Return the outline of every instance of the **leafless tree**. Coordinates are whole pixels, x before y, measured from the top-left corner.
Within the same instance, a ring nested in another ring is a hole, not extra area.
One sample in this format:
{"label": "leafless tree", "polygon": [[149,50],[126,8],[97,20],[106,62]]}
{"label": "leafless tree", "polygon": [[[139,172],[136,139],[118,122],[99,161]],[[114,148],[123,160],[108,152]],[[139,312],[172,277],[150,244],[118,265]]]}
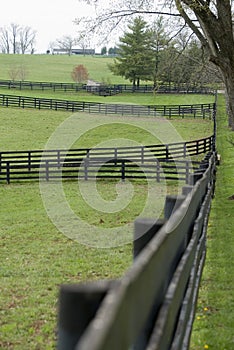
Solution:
{"label": "leafless tree", "polygon": [[61,38],[56,40],[56,43],[60,49],[64,50],[69,54],[67,55],[71,55],[72,51],[72,50],[77,43],[77,39],[72,37],[73,36],[66,35],[68,36],[64,36]]}
{"label": "leafless tree", "polygon": [[85,55],[85,51],[89,46],[90,48],[90,36],[88,32],[83,31],[83,32],[80,33],[78,38],[77,42],[79,46],[83,51],[84,56]]}
{"label": "leafless tree", "polygon": [[1,49],[3,53],[9,54],[10,52],[10,35],[9,31],[7,27],[4,27],[0,28],[0,35]]}
{"label": "leafless tree", "polygon": [[35,42],[36,32],[30,27],[26,26],[26,27],[13,23],[12,23],[8,26],[7,26],[0,28],[0,44],[2,52],[5,53],[9,54],[11,53],[15,54],[20,53],[24,54],[30,49],[31,54],[33,50],[33,46]]}
{"label": "leafless tree", "polygon": [[32,30],[32,28],[27,26],[25,27],[21,27],[19,32],[20,48],[22,54],[25,54],[30,47],[30,51],[31,53],[35,42],[36,32],[35,30]]}
{"label": "leafless tree", "polygon": [[9,69],[8,73],[11,80],[13,83],[18,77],[19,71],[17,67],[13,67]]}
{"label": "leafless tree", "polygon": [[12,23],[11,23],[9,28],[10,36],[10,41],[12,45],[13,54],[19,53],[18,52],[18,44],[17,40],[19,35],[20,27],[18,24]]}
{"label": "leafless tree", "polygon": [[18,76],[21,81],[24,81],[26,78],[28,72],[25,66],[24,65],[20,65],[18,68]]}

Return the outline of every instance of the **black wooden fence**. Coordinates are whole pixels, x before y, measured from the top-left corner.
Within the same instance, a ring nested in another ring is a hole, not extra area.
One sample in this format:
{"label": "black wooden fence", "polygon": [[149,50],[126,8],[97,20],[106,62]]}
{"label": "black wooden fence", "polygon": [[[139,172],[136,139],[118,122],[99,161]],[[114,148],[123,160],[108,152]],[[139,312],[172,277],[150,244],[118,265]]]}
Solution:
{"label": "black wooden fence", "polygon": [[132,147],[95,148],[89,149],[88,148],[64,150],[49,150],[11,151],[0,152],[0,182],[5,182],[9,183],[13,181],[30,180],[41,178],[41,179],[52,180],[59,178],[70,179],[80,177],[86,180],[94,178],[120,178],[123,180],[127,178],[155,178],[158,182],[165,178],[183,180],[187,182],[189,174],[198,166],[198,162],[192,162],[185,158],[201,154],[205,154],[214,149],[214,136],[210,136],[199,140],[163,145],[138,146]]}
{"label": "black wooden fence", "polygon": [[40,82],[9,80],[0,80],[0,88],[14,89],[25,90],[38,90],[45,91],[43,90],[62,91],[74,91],[76,92],[81,91],[96,92],[98,93],[106,89],[106,91],[111,91],[115,93],[129,92],[130,93],[134,92],[145,93],[156,91],[159,93],[171,93],[194,94],[209,94],[214,95],[217,91],[208,87],[200,86],[190,86],[186,84],[174,85],[162,84],[157,87],[157,89],[152,85],[147,84],[141,85],[139,87],[128,84],[111,84],[105,85],[101,84],[100,86],[83,84],[71,83],[47,82]]}
{"label": "black wooden fence", "polygon": [[113,85],[87,86],[86,89],[88,91],[100,95],[104,95],[108,96],[120,93],[149,93],[180,94],[204,94],[215,95],[217,90],[206,87],[200,86],[189,86],[185,84],[177,85],[169,85],[163,84],[156,87],[152,85],[144,85],[136,86],[123,84],[121,85]]}
{"label": "black wooden fence", "polygon": [[121,279],[114,281],[104,281],[73,285],[63,285],[60,290],[58,332],[58,350],[65,350],[170,350],[185,350],[189,348],[190,336],[194,317],[198,291],[206,253],[206,232],[212,196],[214,191],[216,159],[215,153],[211,153],[207,158],[207,166],[190,176],[189,185],[184,186],[180,196],[167,196],[165,203],[164,219],[150,219],[144,218],[136,220],[134,238],[134,263]]}
{"label": "black wooden fence", "polygon": [[5,80],[0,80],[0,88],[14,89],[25,90],[39,90],[43,91],[48,90],[57,91],[61,91],[65,92],[70,91],[74,91],[78,92],[79,91],[86,90],[86,85],[84,84],[69,83],[49,82],[33,82],[29,81]]}
{"label": "black wooden fence", "polygon": [[91,113],[112,114],[145,116],[162,117],[166,116],[169,118],[177,116],[184,118],[184,117],[203,118],[212,118],[216,107],[215,103],[196,104],[186,105],[136,105],[114,104],[107,104],[94,102],[74,101],[63,100],[31,97],[10,95],[0,94],[0,106],[8,107],[29,108],[59,110],[74,112],[84,112]]}

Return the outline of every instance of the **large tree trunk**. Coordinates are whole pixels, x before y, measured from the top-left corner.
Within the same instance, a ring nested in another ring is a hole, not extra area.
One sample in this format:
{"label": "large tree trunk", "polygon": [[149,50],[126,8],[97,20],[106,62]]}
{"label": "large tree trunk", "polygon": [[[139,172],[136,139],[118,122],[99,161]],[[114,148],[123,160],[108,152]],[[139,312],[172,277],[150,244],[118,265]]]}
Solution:
{"label": "large tree trunk", "polygon": [[228,117],[228,124],[230,128],[234,131],[234,69],[231,69],[231,67],[225,71],[222,71],[226,92],[226,102]]}
{"label": "large tree trunk", "polygon": [[[234,42],[232,16],[232,1],[228,0],[216,0],[215,2],[206,0],[202,1],[192,0],[175,0],[176,5],[179,12],[193,32],[195,33],[205,49],[206,49],[210,56],[210,60],[219,68],[222,74],[226,90],[228,121],[229,126],[234,132]],[[197,19],[197,24],[193,19],[191,15],[187,10],[189,8]]]}
{"label": "large tree trunk", "polygon": [[[223,80],[225,87],[226,105],[228,117],[228,126],[232,129],[230,130],[234,131],[234,59],[228,60],[230,59],[224,58],[222,60],[218,62],[218,66],[223,78]],[[213,62],[217,64],[217,62],[214,58]]]}

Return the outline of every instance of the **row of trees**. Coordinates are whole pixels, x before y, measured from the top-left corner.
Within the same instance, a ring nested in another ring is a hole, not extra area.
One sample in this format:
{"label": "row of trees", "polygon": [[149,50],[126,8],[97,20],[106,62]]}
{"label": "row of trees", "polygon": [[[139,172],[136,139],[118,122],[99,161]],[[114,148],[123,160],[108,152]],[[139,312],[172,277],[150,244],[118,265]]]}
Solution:
{"label": "row of trees", "polygon": [[32,27],[26,26],[19,26],[21,25],[15,23],[11,23],[9,26],[5,26],[0,28],[0,48],[2,53],[6,53],[9,54],[11,53],[16,54],[20,53],[24,54],[30,52],[30,53],[34,53],[34,48],[36,37],[36,31],[31,28]]}
{"label": "row of trees", "polygon": [[[36,31],[28,26],[21,26],[15,23],[12,23],[8,26],[0,27],[0,52],[8,54],[22,54],[29,53],[33,54],[35,50],[34,46],[36,42]],[[49,43],[49,48],[47,53],[53,53],[55,49],[60,49],[65,51],[69,55],[71,55],[72,50],[77,44],[83,51],[90,46],[90,35],[85,32],[81,32],[76,37],[65,35],[57,39],[53,42]]]}
{"label": "row of trees", "polygon": [[185,83],[190,84],[199,83],[203,84],[214,80],[214,72],[217,77],[217,70],[209,68],[200,44],[195,40],[190,40],[187,33],[182,34],[172,40],[167,32],[164,19],[161,15],[150,27],[142,17],[136,17],[129,23],[128,28],[124,35],[120,38],[120,42],[117,48],[118,55],[115,59],[113,64],[109,66],[111,71],[115,74],[130,80],[134,87],[140,85],[140,81],[152,81],[156,89],[160,82],[165,83],[173,83],[178,84]]}
{"label": "row of trees", "polygon": [[107,51],[107,47],[105,46],[101,48],[101,55],[106,55],[108,54],[110,56],[116,56],[118,53],[118,48],[116,46],[112,47],[110,47]]}
{"label": "row of trees", "polygon": [[49,47],[51,53],[54,53],[56,48],[57,49],[63,50],[69,55],[71,55],[73,49],[77,46],[82,49],[85,53],[86,48],[90,48],[91,42],[91,36],[89,32],[83,31],[79,31],[76,37],[74,37],[70,35],[65,35],[60,38],[56,39],[54,42],[50,42]]}
{"label": "row of trees", "polygon": [[125,19],[139,14],[154,17],[161,15],[165,16],[168,20],[168,24],[176,20],[177,24],[173,28],[174,35],[181,33],[184,29],[188,29],[195,34],[208,58],[218,69],[225,85],[226,93],[227,108],[229,119],[229,125],[234,131],[234,37],[233,22],[234,0],[163,0],[157,2],[153,0],[119,0],[114,9],[111,2],[107,2],[107,7],[103,9],[103,2],[99,0],[85,0],[87,3],[96,5],[97,18],[94,22],[94,18],[86,19],[87,26],[93,31],[98,28],[99,32],[101,31],[110,33],[121,24],[123,25]]}

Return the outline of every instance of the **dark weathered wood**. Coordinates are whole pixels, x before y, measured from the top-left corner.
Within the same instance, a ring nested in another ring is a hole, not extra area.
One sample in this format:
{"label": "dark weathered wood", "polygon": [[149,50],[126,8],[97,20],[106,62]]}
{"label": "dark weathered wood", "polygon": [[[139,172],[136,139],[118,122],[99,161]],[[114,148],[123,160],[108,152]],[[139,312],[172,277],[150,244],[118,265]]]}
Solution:
{"label": "dark weathered wood", "polygon": [[135,259],[138,255],[144,248],[159,230],[165,223],[165,219],[156,219],[144,218],[140,218],[135,220],[134,225],[134,233],[133,252],[133,256]]}
{"label": "dark weathered wood", "polygon": [[[48,109],[72,111],[82,111],[90,113],[115,114],[127,115],[162,116],[170,117],[177,116],[200,117],[205,118],[204,111],[205,109],[207,112],[208,119],[215,108],[215,103],[202,104],[186,105],[181,106],[179,105],[163,106],[159,105],[147,106],[118,104],[106,104],[90,102],[76,101],[72,101],[53,99],[39,98],[23,96],[9,95],[0,94],[0,104],[7,107],[9,106],[21,108],[29,108]],[[197,144],[197,152],[200,150]]]}
{"label": "dark weathered wood", "polygon": [[134,255],[135,259],[133,265],[118,282],[115,288],[109,290],[103,300],[94,318],[89,324],[76,346],[76,350],[126,350],[133,349],[141,350],[145,349],[150,350],[188,350],[189,342],[195,311],[198,290],[205,259],[205,250],[206,232],[210,207],[214,184],[213,175],[215,171],[215,156],[211,155],[208,168],[204,171],[203,176],[192,186],[184,186],[184,193],[178,210],[174,211],[167,222],[158,224],[157,219],[138,219],[135,224],[135,236],[137,244]]}
{"label": "dark weathered wood", "polygon": [[165,200],[164,213],[164,217],[167,221],[173,213],[174,212],[178,209],[184,200],[185,198],[185,196],[181,195],[167,195]]}
{"label": "dark weathered wood", "polygon": [[[153,85],[142,85],[136,88],[131,85],[123,84],[103,86],[89,86],[84,84],[68,83],[44,82],[17,81],[6,80],[0,80],[0,87],[5,88],[11,89],[11,88],[23,90],[23,89],[36,90],[50,90],[57,91],[55,90],[70,91],[79,91],[84,90],[88,92],[95,93],[101,95],[110,96],[117,93],[128,92],[151,93],[156,90]],[[216,95],[216,90],[205,87],[199,86],[189,86],[182,84],[178,86],[162,85],[157,89],[157,93],[161,93],[194,94],[205,94]]]}
{"label": "dark weathered wood", "polygon": [[58,329],[58,350],[74,350],[77,343],[86,328],[95,315],[103,299],[110,288],[114,288],[116,282],[106,281],[98,281],[91,284],[83,285],[62,285],[60,289],[59,302]]}
{"label": "dark weathered wood", "polygon": [[[190,194],[183,201],[180,207],[151,239],[138,256],[133,265],[122,278],[117,288],[108,293],[97,313],[97,318],[95,318],[87,329],[76,348],[80,350],[99,350],[120,349],[127,350],[134,344],[137,349],[144,349],[137,342],[141,330],[148,322],[153,306],[156,314],[164,316],[155,319],[155,332],[151,339],[152,349],[166,350],[174,341],[173,335],[177,328],[177,319],[181,305],[186,305],[189,300],[194,302],[196,293],[192,292],[190,299],[184,299],[184,295],[187,296],[186,287],[191,285],[188,281],[191,275],[197,279],[196,271],[193,267],[197,256],[196,266],[200,266],[200,262],[205,248],[204,244],[200,245],[201,241],[201,234],[205,229],[204,221],[207,215],[208,208],[207,203],[201,206],[204,197],[206,198],[207,189],[212,182],[210,178],[211,169],[207,169],[202,179],[198,180]],[[188,320],[189,330],[183,325],[183,332],[186,338],[191,333],[190,311],[182,307],[183,316],[180,312],[179,320]],[[195,223],[200,214],[199,225]],[[194,283],[197,287],[198,280]],[[190,276],[190,270],[194,271]],[[109,317],[105,316],[109,313]]]}
{"label": "dark weathered wood", "polygon": [[[189,178],[190,173],[196,172],[197,166],[199,166],[199,172],[203,173],[207,167],[208,163],[207,157],[201,162],[192,162],[187,160],[179,159],[184,157],[184,143],[175,143],[167,145],[159,145],[132,147],[81,149],[59,150],[52,150],[8,151],[0,152],[1,180],[6,180],[6,165],[9,161],[10,168],[14,170],[14,177],[11,173],[11,180],[20,180],[17,176],[17,169],[23,176],[23,169],[25,169],[25,177],[20,178],[26,180],[31,178],[32,173],[36,174],[36,169],[38,169],[37,174],[43,173],[43,162],[48,159],[48,172],[53,173],[58,177],[61,172],[61,167],[63,167],[62,174],[64,178],[68,172],[65,168],[69,166],[69,172],[75,179],[79,167],[80,178],[84,172],[84,178],[94,178],[113,177],[125,179],[126,178],[142,178],[155,179],[158,183],[162,180],[181,180],[193,183],[195,177],[198,177],[197,173],[193,178]],[[188,151],[188,155],[193,156],[193,149],[197,150],[197,145],[201,140],[186,142],[186,148]],[[207,151],[210,151],[212,136],[206,139]],[[86,166],[85,159],[90,159]],[[121,170],[120,162],[123,165]],[[103,162],[103,167],[99,167]],[[168,158],[172,156],[174,159]]]}

